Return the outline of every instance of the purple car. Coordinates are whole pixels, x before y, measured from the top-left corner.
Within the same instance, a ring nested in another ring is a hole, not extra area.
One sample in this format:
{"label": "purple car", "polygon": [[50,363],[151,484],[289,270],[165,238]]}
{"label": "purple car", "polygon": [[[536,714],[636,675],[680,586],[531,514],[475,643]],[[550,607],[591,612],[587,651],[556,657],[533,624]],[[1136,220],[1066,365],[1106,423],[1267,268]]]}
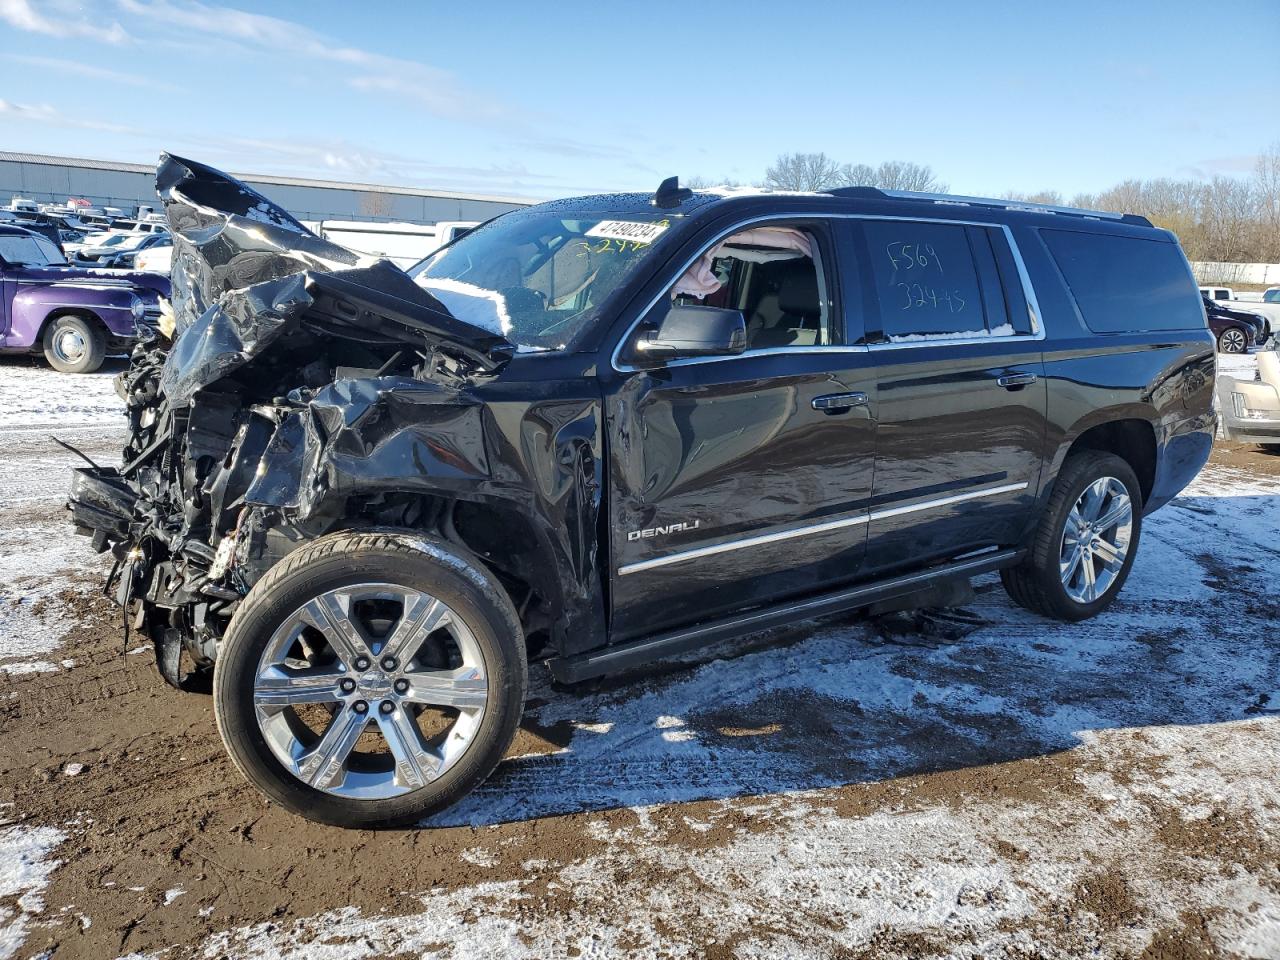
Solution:
{"label": "purple car", "polygon": [[43,352],[50,365],[64,373],[89,373],[100,367],[107,353],[128,352],[136,336],[138,323],[154,323],[160,315],[159,298],[169,296],[169,279],[162,275],[70,267],[60,249],[46,238],[20,227],[0,225],[0,354],[29,354]]}

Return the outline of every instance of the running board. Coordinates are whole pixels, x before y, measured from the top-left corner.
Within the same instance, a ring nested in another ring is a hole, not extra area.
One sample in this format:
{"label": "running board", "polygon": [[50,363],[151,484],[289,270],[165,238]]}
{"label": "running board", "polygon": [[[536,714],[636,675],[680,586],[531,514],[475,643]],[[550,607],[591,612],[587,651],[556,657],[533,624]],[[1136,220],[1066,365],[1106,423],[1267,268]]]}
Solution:
{"label": "running board", "polygon": [[1013,565],[1023,556],[1024,551],[1005,548],[903,576],[842,589],[817,596],[660,634],[614,647],[607,647],[566,658],[556,658],[547,662],[554,679],[563,683],[574,683],[682,653],[716,642],[770,628],[837,613],[915,592],[938,581],[962,577],[967,578]]}

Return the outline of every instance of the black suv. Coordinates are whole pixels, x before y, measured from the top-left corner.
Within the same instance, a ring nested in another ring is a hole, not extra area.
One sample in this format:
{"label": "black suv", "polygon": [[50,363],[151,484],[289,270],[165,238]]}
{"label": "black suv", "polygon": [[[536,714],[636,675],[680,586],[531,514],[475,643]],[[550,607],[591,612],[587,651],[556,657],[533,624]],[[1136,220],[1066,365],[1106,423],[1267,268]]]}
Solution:
{"label": "black suv", "polygon": [[1134,562],[1143,516],[1172,499],[1206,463],[1213,436],[1214,343],[1193,278],[1175,237],[1134,216],[860,188],[810,194],[691,192],[668,180],[655,193],[595,196],[543,204],[497,217],[405,272],[319,239],[281,209],[215,169],[167,156],[157,174],[175,240],[173,322],[138,347],[121,382],[132,428],[122,467],[77,470],[70,500],[75,524],[117,559],[111,582],[132,626],[153,640],[161,673],[178,687],[212,681],[220,732],[239,770],[274,801],[315,820],[345,825],[414,821],[463,797],[498,764],[518,728],[531,658],[568,683],[780,623],[879,604],[934,605],[979,574],[998,570],[1014,601],[1044,616],[1081,621],[1113,602]]}

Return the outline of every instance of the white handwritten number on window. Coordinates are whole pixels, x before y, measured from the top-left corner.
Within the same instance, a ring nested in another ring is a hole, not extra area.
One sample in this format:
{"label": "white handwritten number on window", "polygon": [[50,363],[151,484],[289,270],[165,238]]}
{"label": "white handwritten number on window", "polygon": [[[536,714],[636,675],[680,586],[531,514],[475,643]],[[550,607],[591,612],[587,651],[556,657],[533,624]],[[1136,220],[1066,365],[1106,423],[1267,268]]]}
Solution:
{"label": "white handwritten number on window", "polygon": [[927,308],[935,310],[946,309],[952,314],[962,312],[967,302],[958,289],[945,288],[945,273],[942,261],[932,245],[899,241],[893,241],[884,247],[895,273],[919,270],[923,274],[934,271],[941,282],[937,287],[920,282],[899,281],[894,285],[901,290],[903,297],[901,310]]}
{"label": "white handwritten number on window", "polygon": [[885,249],[895,271],[900,270],[927,269],[931,266],[935,267],[940,276],[944,273],[943,266],[940,258],[931,244],[908,243],[903,241],[895,241],[888,244]]}
{"label": "white handwritten number on window", "polygon": [[917,283],[900,282],[894,285],[901,289],[904,297],[901,310],[927,307],[935,310],[945,308],[951,313],[963,312],[967,302],[958,290],[938,290],[933,287]]}

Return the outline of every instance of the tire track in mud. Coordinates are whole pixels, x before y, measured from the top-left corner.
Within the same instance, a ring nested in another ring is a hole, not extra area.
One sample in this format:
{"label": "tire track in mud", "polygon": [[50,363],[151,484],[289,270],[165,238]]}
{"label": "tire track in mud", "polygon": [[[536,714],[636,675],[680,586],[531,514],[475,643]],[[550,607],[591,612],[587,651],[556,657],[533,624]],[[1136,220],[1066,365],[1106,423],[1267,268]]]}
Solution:
{"label": "tire track in mud", "polygon": [[[264,922],[280,930],[330,910],[354,906],[366,916],[415,914],[426,895],[467,898],[464,924],[512,911],[532,933],[568,922],[604,922],[577,902],[566,877],[595,858],[617,872],[618,891],[669,886],[682,892],[667,921],[669,942],[693,947],[707,926],[696,901],[765,911],[752,874],[739,870],[717,895],[715,876],[688,878],[681,857],[716,855],[746,837],[785,839],[791,813],[819,800],[839,819],[967,807],[976,799],[1018,805],[1052,818],[1064,803],[1074,821],[1103,817],[1106,807],[1083,789],[1080,754],[1022,718],[1012,729],[979,703],[937,693],[972,688],[1033,712],[1146,699],[1114,714],[1148,723],[1236,720],[1247,713],[1243,699],[1200,715],[1198,687],[1220,697],[1226,688],[1208,668],[1192,669],[1198,635],[1209,629],[1235,643],[1256,639],[1260,618],[1203,583],[1216,573],[1200,564],[1186,596],[1128,597],[1113,624],[1182,619],[1185,635],[1126,636],[1114,655],[1129,672],[1109,678],[1107,657],[1072,666],[1115,627],[1054,628],[1011,611],[998,591],[984,591],[974,609],[987,613],[1014,663],[1001,663],[994,646],[915,637],[889,642],[849,623],[806,624],[718,648],[683,665],[564,693],[542,681],[514,755],[450,825],[415,831],[339,831],[306,823],[267,806],[236,774],[221,750],[208,697],[172,692],[157,676],[149,652],[123,656],[119,612],[83,579],[59,599],[75,620],[56,656],[76,659],[66,672],[0,676],[0,801],[16,823],[57,825],[71,835],[55,855],[64,861],[45,894],[44,926],[32,928],[22,956],[53,948],[57,957],[104,957],[144,950],[191,957],[221,931]],[[1161,926],[1163,943],[1187,942],[1183,930],[1209,922],[1193,909],[1179,928],[1131,890],[1133,875],[1120,855],[1090,852],[1089,881],[1053,910],[1004,922],[1069,954],[1090,946],[1104,956],[1116,955],[1105,929],[1121,937],[1138,921]],[[1266,874],[1278,851],[1263,826],[1233,814],[1234,831],[1257,849],[1222,842],[1209,854],[1192,826],[1166,829],[1150,853],[1173,892],[1193,883],[1181,860],[1184,850],[1206,869]],[[821,684],[825,671],[850,681],[881,664],[884,701],[788,700],[778,693]],[[820,912],[797,899],[792,920],[761,920],[728,944],[795,936],[820,950],[830,944]],[[1252,563],[1275,574],[1275,517],[1256,531],[1231,526],[1234,539],[1211,553],[1231,571]],[[924,955],[962,946],[972,934],[936,928],[926,933],[885,931],[864,947],[867,956]],[[1151,539],[1173,551],[1182,537],[1213,544],[1226,520],[1213,504],[1196,504],[1176,512],[1180,533],[1155,527]],[[1106,775],[1140,782],[1160,775],[1159,763],[1115,749],[1108,754]],[[13,514],[45,525],[56,521],[57,496],[41,494],[41,502]],[[471,887],[514,882],[522,900],[470,898]],[[772,684],[792,657],[795,682],[763,688],[755,666],[773,660]],[[643,905],[624,896],[609,905],[625,919]],[[830,746],[817,765],[798,753],[818,741]],[[1280,669],[1270,660],[1256,667],[1280,689]],[[315,933],[333,944],[347,941],[341,925]],[[1145,670],[1153,695],[1126,687]],[[1182,689],[1193,705],[1181,714],[1169,706]],[[841,643],[823,648],[820,634],[843,629]],[[902,702],[893,699],[897,679],[914,684]],[[671,743],[705,747],[680,757]],[[1011,753],[1000,737],[1021,736]],[[882,740],[884,754],[866,760]]]}

